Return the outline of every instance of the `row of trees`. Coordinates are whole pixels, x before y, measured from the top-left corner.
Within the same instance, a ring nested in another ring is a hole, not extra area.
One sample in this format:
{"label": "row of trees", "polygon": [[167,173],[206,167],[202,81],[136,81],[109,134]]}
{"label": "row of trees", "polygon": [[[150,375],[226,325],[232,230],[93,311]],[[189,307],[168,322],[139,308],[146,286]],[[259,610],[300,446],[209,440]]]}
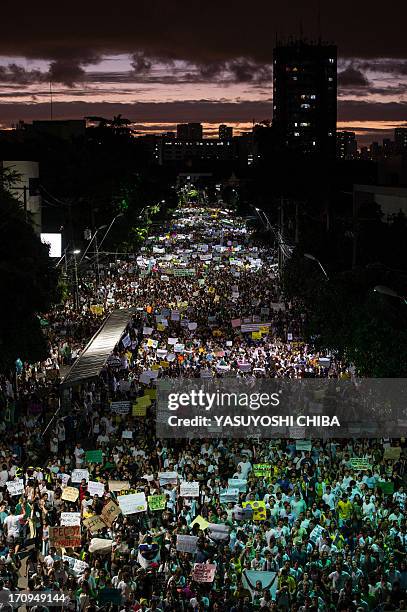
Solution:
{"label": "row of trees", "polygon": [[6,371],[14,367],[15,359],[34,361],[44,359],[48,353],[45,338],[42,332],[39,313],[47,313],[55,302],[59,302],[60,294],[58,282],[58,274],[52,264],[48,254],[48,247],[41,243],[40,238],[35,234],[31,224],[27,221],[18,201],[10,194],[9,189],[13,177],[3,171],[0,175],[0,277],[2,281],[2,298],[0,302],[0,371]]}

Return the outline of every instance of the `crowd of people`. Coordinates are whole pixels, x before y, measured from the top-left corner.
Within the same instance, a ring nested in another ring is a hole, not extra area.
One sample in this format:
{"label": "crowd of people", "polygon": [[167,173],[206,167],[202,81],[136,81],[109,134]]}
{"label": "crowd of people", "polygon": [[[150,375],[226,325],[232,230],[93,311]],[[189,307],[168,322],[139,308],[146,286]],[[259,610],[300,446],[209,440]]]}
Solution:
{"label": "crowd of people", "polygon": [[[66,595],[64,608],[90,612],[111,607],[120,610],[171,612],[245,612],[264,609],[322,612],[326,610],[407,610],[406,522],[404,480],[405,440],[375,439],[318,440],[272,439],[205,439],[169,440],[156,438],[156,379],[168,377],[199,378],[240,377],[255,381],[259,378],[350,378],[353,370],[327,353],[319,354],[301,340],[302,324],[280,294],[273,251],[256,244],[244,220],[229,210],[191,205],[181,207],[160,234],[148,237],[138,256],[105,269],[100,282],[91,278],[83,285],[79,312],[69,303],[46,316],[51,355],[45,364],[21,364],[17,386],[4,376],[0,384],[3,409],[0,476],[0,590],[61,591]],[[58,372],[73,363],[106,314],[113,309],[133,307],[134,315],[99,377],[71,388],[69,411],[58,410]]]}

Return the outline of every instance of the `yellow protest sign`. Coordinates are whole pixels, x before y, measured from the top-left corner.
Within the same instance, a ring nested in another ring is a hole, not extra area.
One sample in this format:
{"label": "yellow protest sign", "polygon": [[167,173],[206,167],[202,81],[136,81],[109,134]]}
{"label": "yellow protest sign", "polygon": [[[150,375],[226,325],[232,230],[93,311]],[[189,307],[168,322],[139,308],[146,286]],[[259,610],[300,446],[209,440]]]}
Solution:
{"label": "yellow protest sign", "polygon": [[141,406],[145,406],[147,407],[151,405],[151,399],[149,395],[147,394],[144,395],[138,398],[136,403]]}
{"label": "yellow protest sign", "polygon": [[151,399],[156,399],[157,395],[157,390],[154,388],[150,388],[152,389],[146,389],[145,392],[145,397],[147,394],[150,398]]}
{"label": "yellow protest sign", "polygon": [[191,529],[195,524],[198,524],[201,530],[205,530],[209,525],[210,523],[200,515],[198,515],[190,525]]}
{"label": "yellow protest sign", "polygon": [[134,404],[133,403],[132,411],[132,415],[138,417],[145,417],[146,415],[147,407],[146,405]]}
{"label": "yellow protest sign", "polygon": [[157,323],[157,330],[160,331],[164,331],[165,329],[165,325],[162,323]]}
{"label": "yellow protest sign", "polygon": [[160,365],[158,364],[153,364],[151,367],[151,368],[153,371],[158,370],[160,369]]}
{"label": "yellow protest sign", "polygon": [[268,333],[270,328],[268,327],[270,326],[260,326],[259,331],[262,333]]}
{"label": "yellow protest sign", "polygon": [[67,501],[74,502],[78,499],[79,495],[79,491],[77,488],[73,487],[65,487],[62,494],[61,499]]}
{"label": "yellow protest sign", "polygon": [[251,334],[252,339],[255,340],[260,340],[262,338],[262,334],[261,331],[252,331]]}
{"label": "yellow protest sign", "polygon": [[163,368],[168,368],[169,366],[169,362],[167,361],[160,361],[160,366]]}
{"label": "yellow protest sign", "polygon": [[102,315],[104,310],[103,305],[91,305],[89,308],[90,312],[93,314],[98,315]]}
{"label": "yellow protest sign", "polygon": [[256,521],[262,521],[266,520],[266,506],[264,501],[250,501],[246,502],[243,502],[242,506],[245,508],[249,505],[253,510],[253,520]]}

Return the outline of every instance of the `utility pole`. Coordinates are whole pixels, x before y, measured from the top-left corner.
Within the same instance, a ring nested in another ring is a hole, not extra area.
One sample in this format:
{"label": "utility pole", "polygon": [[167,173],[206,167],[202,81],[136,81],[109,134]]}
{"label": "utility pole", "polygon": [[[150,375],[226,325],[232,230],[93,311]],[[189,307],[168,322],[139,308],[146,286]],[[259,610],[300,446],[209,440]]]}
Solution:
{"label": "utility pole", "polygon": [[299,242],[299,203],[296,199],[295,206],[295,243],[298,244]]}

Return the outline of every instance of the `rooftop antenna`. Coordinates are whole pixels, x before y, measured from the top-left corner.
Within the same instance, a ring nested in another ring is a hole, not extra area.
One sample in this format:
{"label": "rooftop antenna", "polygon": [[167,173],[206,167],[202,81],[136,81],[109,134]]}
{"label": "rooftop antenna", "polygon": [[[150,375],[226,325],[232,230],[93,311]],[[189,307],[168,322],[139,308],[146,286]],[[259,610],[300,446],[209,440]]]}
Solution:
{"label": "rooftop antenna", "polygon": [[52,86],[52,80],[50,80],[50,116],[51,122],[53,119],[53,103]]}

